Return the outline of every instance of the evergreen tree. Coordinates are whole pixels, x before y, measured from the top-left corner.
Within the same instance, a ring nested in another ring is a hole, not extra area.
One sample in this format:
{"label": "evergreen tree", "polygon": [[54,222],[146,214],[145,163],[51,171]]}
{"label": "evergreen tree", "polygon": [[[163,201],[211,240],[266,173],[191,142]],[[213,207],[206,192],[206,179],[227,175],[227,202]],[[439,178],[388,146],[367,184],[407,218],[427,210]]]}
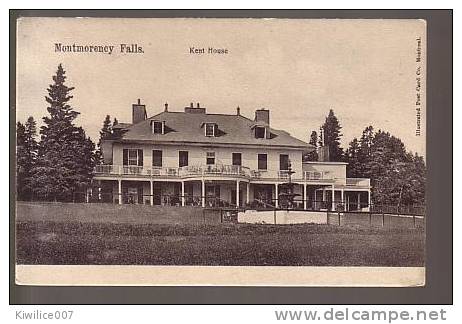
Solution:
{"label": "evergreen tree", "polygon": [[346,158],[348,162],[347,171],[347,176],[350,177],[358,177],[358,173],[361,168],[361,163],[359,154],[360,152],[360,144],[356,137],[350,143],[348,148],[345,153]]}
{"label": "evergreen tree", "polygon": [[346,155],[348,162],[348,176],[370,178],[372,187],[372,198],[374,203],[379,205],[382,204],[399,206],[425,203],[425,193],[426,171],[425,163],[422,157],[407,152],[404,143],[398,138],[387,132],[380,130],[374,133],[372,126],[368,126],[364,131],[359,141],[355,139],[351,142]]}
{"label": "evergreen tree", "polygon": [[24,125],[19,122],[17,124],[17,195],[17,199],[22,200],[30,200],[32,191],[32,181],[31,183],[32,171],[36,162],[38,145],[35,138],[37,134],[36,127],[36,123],[33,117],[29,117]]}
{"label": "evergreen tree", "polygon": [[[103,162],[102,150],[101,147],[102,140],[110,138],[112,135],[112,125],[110,117],[110,115],[106,115],[105,119],[104,119],[102,128],[100,132],[100,138],[98,142],[96,154],[96,159],[99,165]],[[114,123],[118,120],[114,119]]]}
{"label": "evergreen tree", "polygon": [[325,122],[322,127],[323,133],[324,145],[328,146],[329,150],[329,157],[330,161],[342,161],[344,153],[342,148],[340,146],[341,128],[340,124],[332,109],[331,108],[328,115],[326,118]]}
{"label": "evergreen tree", "polygon": [[312,151],[303,155],[303,161],[318,161],[318,154],[316,150],[317,146],[318,138],[317,132],[316,131],[312,131],[310,137],[309,142],[315,149]]}
{"label": "evergreen tree", "polygon": [[74,192],[82,191],[90,184],[95,163],[94,145],[91,139],[87,138],[83,129],[74,125],[74,120],[80,114],[69,105],[69,101],[74,97],[69,94],[74,88],[65,86],[66,75],[61,63],[56,73],[53,77],[53,82],[48,89],[48,94],[45,98],[48,104],[49,116],[43,117],[44,124],[41,128],[41,141],[39,146],[37,162],[33,172],[33,181],[34,193],[44,199],[53,199],[63,201],[68,201],[72,200]]}
{"label": "evergreen tree", "polygon": [[309,144],[314,145],[312,146],[317,147],[317,140],[318,138],[317,133],[316,131],[312,131],[311,135],[310,136]]}
{"label": "evergreen tree", "polygon": [[118,121],[117,118],[114,118],[113,125],[114,126],[118,125]]}

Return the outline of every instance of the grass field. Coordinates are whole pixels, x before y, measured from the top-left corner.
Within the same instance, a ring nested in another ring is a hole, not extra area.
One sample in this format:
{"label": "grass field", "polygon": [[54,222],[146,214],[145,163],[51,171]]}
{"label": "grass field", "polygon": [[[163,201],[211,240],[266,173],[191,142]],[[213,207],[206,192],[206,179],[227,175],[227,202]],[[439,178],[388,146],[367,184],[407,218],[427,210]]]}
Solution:
{"label": "grass field", "polygon": [[414,229],[362,228],[343,226],[305,224],[301,225],[280,225],[220,224],[215,225],[171,224],[130,224],[63,222],[18,220],[16,233],[17,251],[17,264],[106,264],[169,265],[295,265],[330,266],[424,266],[424,256],[425,234],[422,228]]}

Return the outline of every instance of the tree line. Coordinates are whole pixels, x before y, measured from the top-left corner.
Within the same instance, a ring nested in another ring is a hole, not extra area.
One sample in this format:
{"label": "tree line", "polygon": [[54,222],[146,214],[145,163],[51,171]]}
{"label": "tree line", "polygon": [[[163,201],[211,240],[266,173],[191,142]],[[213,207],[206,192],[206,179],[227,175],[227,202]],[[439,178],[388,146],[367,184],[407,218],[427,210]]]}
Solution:
{"label": "tree line", "polygon": [[[349,144],[345,151],[341,146],[342,128],[338,119],[331,108],[319,132],[313,130],[309,137],[309,143],[317,148],[324,147],[328,148],[329,161],[340,162],[347,162],[347,177],[356,178],[370,178],[372,189],[372,202],[379,205],[425,205],[426,166],[423,157],[415,153],[408,151],[402,141],[388,132],[380,129],[376,130],[371,125],[366,127],[359,138],[355,137]],[[320,157],[317,150],[304,155],[304,161],[317,161]]]}

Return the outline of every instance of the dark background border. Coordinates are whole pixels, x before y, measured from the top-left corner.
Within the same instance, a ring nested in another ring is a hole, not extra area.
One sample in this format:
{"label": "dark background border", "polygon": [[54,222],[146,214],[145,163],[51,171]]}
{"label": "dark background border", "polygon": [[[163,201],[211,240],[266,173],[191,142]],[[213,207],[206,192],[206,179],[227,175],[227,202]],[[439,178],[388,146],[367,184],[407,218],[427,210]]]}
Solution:
{"label": "dark background border", "polygon": [[21,17],[128,17],[132,18],[149,17],[167,18],[172,17],[255,18],[286,18],[299,19],[306,18],[425,19],[427,23],[427,111],[426,115],[428,180],[427,185],[426,286],[407,288],[369,288],[241,287],[70,287],[20,286],[15,284],[14,259],[15,236],[14,232],[15,196],[15,159],[11,158],[10,173],[10,304],[449,304],[453,304],[452,232],[453,199],[452,186],[452,90],[452,10],[10,10],[10,157],[15,157],[16,39],[16,18]]}

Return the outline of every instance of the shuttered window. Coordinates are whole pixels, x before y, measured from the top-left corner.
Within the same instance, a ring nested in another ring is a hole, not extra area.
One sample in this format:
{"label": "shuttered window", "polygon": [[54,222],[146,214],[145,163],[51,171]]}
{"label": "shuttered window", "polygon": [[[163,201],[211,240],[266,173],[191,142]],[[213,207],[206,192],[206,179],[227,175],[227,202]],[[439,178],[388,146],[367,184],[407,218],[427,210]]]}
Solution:
{"label": "shuttered window", "polygon": [[280,170],[287,171],[285,170],[289,170],[289,156],[286,154],[280,154]]}
{"label": "shuttered window", "polygon": [[143,150],[141,149],[123,149],[123,165],[130,166],[143,166]]}
{"label": "shuttered window", "polygon": [[215,152],[207,152],[206,155],[206,163],[207,165],[211,165],[215,164]]}
{"label": "shuttered window", "polygon": [[241,153],[232,153],[232,165],[237,166],[241,166],[242,164],[242,157]]}
{"label": "shuttered window", "polygon": [[188,165],[188,151],[179,151],[179,167],[189,166]]}
{"label": "shuttered window", "polygon": [[261,170],[267,170],[267,154],[258,154],[258,169]]}
{"label": "shuttered window", "polygon": [[152,153],[152,166],[157,167],[162,167],[162,150],[153,150]]}

